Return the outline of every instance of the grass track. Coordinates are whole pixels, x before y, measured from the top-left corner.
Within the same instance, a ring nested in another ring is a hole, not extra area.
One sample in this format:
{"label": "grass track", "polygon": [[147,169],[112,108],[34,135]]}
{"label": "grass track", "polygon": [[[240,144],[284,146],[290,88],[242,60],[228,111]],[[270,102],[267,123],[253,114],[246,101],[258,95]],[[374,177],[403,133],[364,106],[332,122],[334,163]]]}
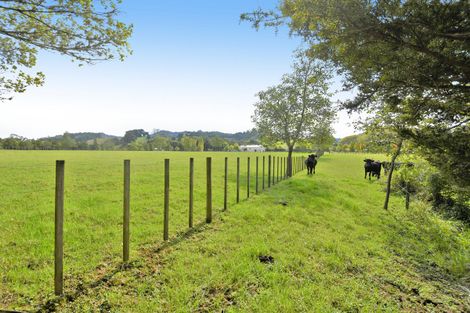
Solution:
{"label": "grass track", "polygon": [[[302,173],[291,179],[275,186],[267,192],[231,208],[228,213],[219,214],[212,225],[162,249],[160,244],[161,224],[147,223],[146,218],[158,218],[154,216],[133,217],[144,224],[133,225],[133,240],[140,240],[139,249],[134,246],[132,267],[124,271],[120,271],[95,288],[86,289],[72,302],[63,301],[59,305],[59,311],[82,312],[105,310],[124,312],[172,311],[181,312],[195,311],[284,312],[336,312],[453,311],[457,312],[469,309],[469,299],[463,288],[467,274],[465,266],[469,261],[469,232],[465,230],[459,233],[453,224],[442,221],[424,211],[418,204],[414,204],[409,212],[403,210],[402,199],[393,197],[390,212],[381,210],[383,195],[380,182],[363,180],[362,155],[327,155],[320,159],[316,175],[309,177]],[[84,263],[68,283],[69,291],[76,290],[78,283],[96,281],[113,271],[120,253],[118,245],[107,254],[95,256],[88,266]],[[111,226],[102,227],[100,238],[119,240],[120,205],[116,198],[116,235],[110,230]],[[28,307],[23,294],[12,300],[13,307]],[[275,264],[267,265],[259,262],[258,255],[272,255]],[[10,286],[3,294],[14,294],[18,291]],[[143,176],[150,186],[152,178],[146,176],[150,171],[146,170]],[[102,212],[101,219],[109,219],[109,212]],[[39,294],[44,298],[50,297],[47,291]],[[100,225],[99,219],[87,226]],[[151,192],[151,186],[139,192]],[[104,198],[103,207],[112,198]],[[95,200],[90,200],[90,206],[95,207]],[[158,234],[155,244],[155,224]],[[198,221],[204,217],[201,210]],[[105,180],[103,187],[110,188]]]}

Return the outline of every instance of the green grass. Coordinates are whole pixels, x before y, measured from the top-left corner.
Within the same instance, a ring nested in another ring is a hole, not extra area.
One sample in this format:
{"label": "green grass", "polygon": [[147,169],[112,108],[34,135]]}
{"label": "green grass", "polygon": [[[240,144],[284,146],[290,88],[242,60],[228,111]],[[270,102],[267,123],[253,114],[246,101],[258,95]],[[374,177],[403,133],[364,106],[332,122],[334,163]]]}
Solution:
{"label": "green grass", "polygon": [[[413,202],[410,211],[404,210],[403,198],[392,197],[391,208],[387,213],[382,208],[384,194],[382,182],[363,180],[362,155],[343,154],[325,155],[319,161],[316,175],[310,176],[300,173],[292,179],[280,183],[263,193],[235,206],[235,157],[248,155],[214,153],[214,209],[217,213],[211,225],[204,225],[205,205],[204,153],[194,154],[196,161],[195,218],[201,224],[192,232],[183,234],[187,227],[187,178],[189,153],[73,152],[0,152],[0,190],[1,250],[0,266],[2,278],[0,290],[0,308],[33,309],[53,298],[53,159],[66,158],[66,203],[65,232],[66,298],[48,304],[47,308],[56,305],[59,311],[81,312],[98,311],[139,312],[210,312],[214,311],[263,312],[328,312],[469,311],[468,276],[470,257],[470,232],[456,223],[441,220],[420,203]],[[132,159],[131,238],[132,242],[131,263],[128,268],[120,268],[122,203],[122,161],[125,157]],[[171,158],[171,182],[170,233],[173,237],[169,244],[162,243],[163,161],[165,157]],[[230,159],[229,212],[219,213],[222,206],[223,159],[227,155]],[[258,255],[274,256],[274,264],[259,263]],[[246,160],[242,159],[242,173],[246,172]],[[243,186],[241,194],[244,199],[247,193]]]}
{"label": "green grass", "polygon": [[73,288],[74,281],[69,277],[78,277],[94,271],[97,266],[118,261],[121,256],[122,216],[123,160],[127,158],[131,159],[131,256],[135,255],[139,245],[160,241],[163,233],[163,174],[164,158],[171,158],[170,233],[171,237],[187,229],[188,219],[188,193],[189,157],[195,157],[194,223],[202,222],[205,218],[205,157],[213,157],[213,206],[215,212],[223,207],[223,175],[224,157],[229,155],[229,205],[235,204],[236,172],[236,157],[241,157],[241,199],[246,198],[246,182],[247,156],[251,156],[251,191],[254,191],[255,157],[264,154],[230,153],[95,152],[75,151],[0,151],[0,221],[0,250],[4,252],[0,258],[0,271],[2,283],[0,287],[0,308],[11,303],[27,307],[51,296],[53,292],[53,260],[55,160],[63,158],[66,162],[65,185],[65,223],[64,227],[66,288]]}

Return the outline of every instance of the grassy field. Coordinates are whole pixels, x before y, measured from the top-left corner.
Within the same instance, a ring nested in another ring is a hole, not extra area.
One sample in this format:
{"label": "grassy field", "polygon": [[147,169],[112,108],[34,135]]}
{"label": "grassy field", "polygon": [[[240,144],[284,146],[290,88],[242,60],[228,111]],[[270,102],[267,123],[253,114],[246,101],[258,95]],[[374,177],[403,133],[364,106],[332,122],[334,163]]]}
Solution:
{"label": "grassy field", "polygon": [[[223,158],[228,155],[230,162],[229,212],[217,213],[211,225],[204,225],[205,205],[205,153],[196,153],[195,219],[202,224],[186,234],[188,195],[188,153],[102,152],[20,152],[0,151],[0,221],[1,272],[0,309],[38,309],[77,312],[101,311],[122,312],[210,312],[214,311],[265,312],[359,312],[431,311],[456,312],[470,310],[469,295],[470,232],[460,225],[440,220],[419,203],[413,203],[409,212],[403,209],[403,198],[392,197],[391,210],[387,213],[381,208],[384,194],[382,182],[363,180],[362,155],[341,154],[325,155],[319,161],[316,175],[308,176],[303,172],[235,206],[235,157],[242,156],[242,181],[245,180],[247,154],[213,153],[214,211],[222,209]],[[53,196],[55,159],[66,159],[65,273],[66,298],[53,301]],[[131,264],[126,268],[120,267],[122,214],[122,161],[125,157],[132,159],[131,234]],[[171,159],[170,243],[162,243],[163,160],[166,156]],[[273,256],[274,262],[267,264],[259,261],[259,255]],[[247,197],[244,185],[240,195]]]}
{"label": "grassy field", "polygon": [[53,291],[53,259],[55,160],[63,158],[66,162],[65,185],[65,223],[64,227],[66,288],[73,288],[74,279],[92,271],[101,264],[116,262],[121,257],[123,168],[123,159],[131,159],[131,258],[136,252],[139,245],[161,241],[163,231],[163,167],[165,158],[170,158],[170,237],[187,230],[188,224],[188,203],[189,157],[195,157],[194,224],[205,220],[206,169],[205,159],[210,155],[213,159],[213,209],[218,212],[223,206],[224,157],[229,156],[229,205],[236,203],[236,157],[241,157],[241,199],[246,199],[247,156],[251,157],[251,193],[255,191],[255,157],[268,154],[232,153],[98,152],[76,151],[0,151],[0,221],[0,249],[7,252],[0,257],[0,270],[2,282],[0,289],[0,308],[13,302],[27,307],[50,297]]}

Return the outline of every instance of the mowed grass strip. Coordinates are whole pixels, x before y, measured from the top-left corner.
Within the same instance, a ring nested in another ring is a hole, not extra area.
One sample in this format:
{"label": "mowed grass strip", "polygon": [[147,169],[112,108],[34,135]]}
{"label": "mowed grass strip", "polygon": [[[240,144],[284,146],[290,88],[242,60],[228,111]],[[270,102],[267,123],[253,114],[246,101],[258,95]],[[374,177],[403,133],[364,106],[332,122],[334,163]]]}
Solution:
{"label": "mowed grass strip", "polygon": [[[255,169],[253,165],[256,155],[260,158],[269,154],[249,153],[133,152],[78,151],[0,151],[0,309],[14,308],[21,309],[31,309],[53,296],[54,248],[54,212],[55,160],[65,160],[65,200],[64,241],[65,291],[70,294],[81,284],[92,284],[96,278],[96,272],[105,273],[110,267],[119,265],[122,253],[123,159],[131,159],[131,260],[136,257],[139,246],[149,243],[162,242],[163,224],[164,158],[170,158],[170,239],[187,230],[188,224],[189,188],[189,157],[195,157],[194,198],[194,224],[205,221],[206,169],[206,157],[212,157],[213,204],[214,212],[223,208],[224,158],[229,157],[228,205],[230,210],[235,203],[236,179],[236,158],[240,156],[240,195],[243,200],[246,196],[247,156],[251,157],[251,192],[255,191]],[[272,153],[277,156],[286,156],[280,153]]]}
{"label": "mowed grass strip", "polygon": [[324,155],[318,163],[317,174],[308,176],[302,173],[275,186],[267,192],[242,203],[226,213],[219,214],[213,223],[170,245],[152,244],[143,245],[130,268],[118,272],[97,287],[87,290],[72,302],[63,300],[56,309],[62,312],[113,311],[118,312],[397,312],[464,312],[469,310],[469,295],[464,286],[468,280],[468,268],[461,266],[469,263],[469,232],[465,229],[457,229],[459,225],[443,221],[425,210],[419,203],[413,203],[409,212],[403,209],[403,199],[392,196],[391,209],[388,213],[382,209],[383,197],[383,185],[375,180],[363,180],[362,155],[336,155]]}

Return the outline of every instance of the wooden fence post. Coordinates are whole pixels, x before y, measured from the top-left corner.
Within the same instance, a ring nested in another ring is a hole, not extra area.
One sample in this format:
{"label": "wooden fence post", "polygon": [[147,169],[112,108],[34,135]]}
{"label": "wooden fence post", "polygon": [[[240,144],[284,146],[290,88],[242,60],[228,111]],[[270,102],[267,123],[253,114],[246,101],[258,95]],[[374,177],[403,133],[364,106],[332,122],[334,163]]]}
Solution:
{"label": "wooden fence post", "polygon": [[206,223],[211,223],[212,219],[212,185],[211,164],[211,157],[207,157],[206,162]]}
{"label": "wooden fence post", "polygon": [[262,189],[264,192],[265,186],[265,157],[263,154],[262,163]]}
{"label": "wooden fence post", "polygon": [[283,168],[282,175],[282,180],[286,180],[285,179],[286,168],[285,157],[282,157]]}
{"label": "wooden fence post", "polygon": [[194,196],[194,158],[190,158],[189,171],[189,228],[193,228],[193,216]]}
{"label": "wooden fence post", "polygon": [[56,160],[56,177],[55,200],[55,249],[54,253],[55,257],[55,269],[54,273],[55,291],[55,295],[63,295],[63,228],[64,206],[64,187],[65,165],[65,161],[61,160]]}
{"label": "wooden fence post", "polygon": [[130,160],[124,160],[124,182],[123,205],[123,262],[126,263],[129,261],[130,231]]}
{"label": "wooden fence post", "polygon": [[293,162],[292,166],[293,170],[292,171],[294,176],[296,173],[296,169],[297,171],[296,166],[296,157],[293,157],[292,160],[292,164]]}
{"label": "wooden fence post", "polygon": [[248,157],[247,160],[247,198],[249,198],[250,194],[250,157]]}
{"label": "wooden fence post", "polygon": [[288,165],[289,167],[288,162],[288,157],[285,157],[285,169],[286,167],[285,172],[285,176],[287,180],[289,178],[288,173]]}
{"label": "wooden fence post", "polygon": [[268,180],[268,188],[270,188],[271,184],[271,155],[269,155],[268,158],[268,178],[267,176]]}
{"label": "wooden fence post", "polygon": [[273,156],[272,163],[272,185],[275,185],[275,162],[276,158],[277,157]]}
{"label": "wooden fence post", "polygon": [[170,165],[170,161],[169,159],[165,159],[164,164],[165,164],[164,173],[164,223],[163,238],[166,242],[169,238],[169,195]]}
{"label": "wooden fence post", "polygon": [[281,157],[277,156],[277,167],[276,165],[277,175],[276,173],[277,177],[277,182],[279,182],[280,178],[279,176],[280,172],[280,158]]}
{"label": "wooden fence post", "polygon": [[255,185],[256,193],[257,195],[259,192],[259,159],[257,155],[256,157],[256,169],[255,173],[256,179]]}
{"label": "wooden fence post", "polygon": [[236,202],[239,203],[240,197],[240,159],[241,158],[237,157],[237,166],[236,183]]}
{"label": "wooden fence post", "polygon": [[297,157],[294,157],[294,175],[297,174]]}
{"label": "wooden fence post", "polygon": [[228,157],[225,157],[224,172],[224,210],[227,210],[227,196],[228,178]]}
{"label": "wooden fence post", "polygon": [[287,179],[287,160],[285,156],[283,160],[284,164],[284,180]]}

